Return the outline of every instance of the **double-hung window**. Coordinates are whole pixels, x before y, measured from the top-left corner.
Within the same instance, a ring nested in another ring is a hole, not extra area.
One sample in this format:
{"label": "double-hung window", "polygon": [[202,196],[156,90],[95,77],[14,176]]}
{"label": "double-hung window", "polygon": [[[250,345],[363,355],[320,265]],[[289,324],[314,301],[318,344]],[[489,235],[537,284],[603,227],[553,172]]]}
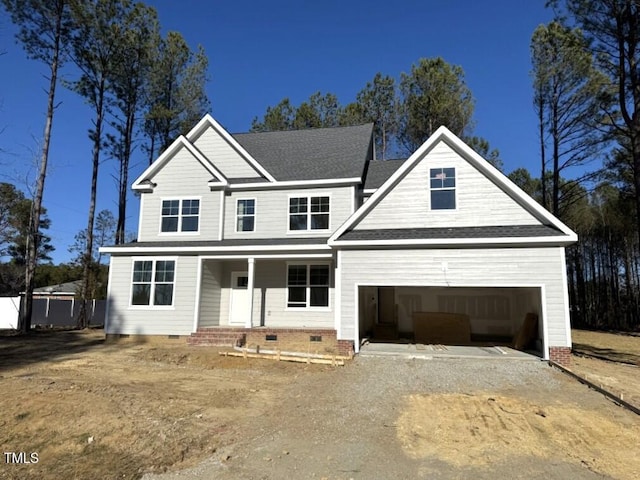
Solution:
{"label": "double-hung window", "polygon": [[319,230],[329,230],[330,208],[330,196],[312,196],[310,197],[293,197],[289,198],[289,231]]}
{"label": "double-hung window", "polygon": [[198,232],[199,226],[199,215],[200,199],[172,199],[162,201],[161,220],[161,232],[165,233],[170,232]]}
{"label": "double-hung window", "polygon": [[431,210],[444,210],[456,208],[456,183],[455,168],[432,168],[430,171],[430,188]]}
{"label": "double-hung window", "polygon": [[135,260],[133,264],[131,305],[136,306],[169,306],[173,305],[174,280],[175,276],[175,260]]}
{"label": "double-hung window", "polygon": [[298,308],[325,307],[329,306],[330,266],[325,264],[289,264],[287,274],[287,307]]}
{"label": "double-hung window", "polygon": [[237,218],[236,223],[236,232],[251,232],[255,230],[255,199],[238,199],[236,211]]}

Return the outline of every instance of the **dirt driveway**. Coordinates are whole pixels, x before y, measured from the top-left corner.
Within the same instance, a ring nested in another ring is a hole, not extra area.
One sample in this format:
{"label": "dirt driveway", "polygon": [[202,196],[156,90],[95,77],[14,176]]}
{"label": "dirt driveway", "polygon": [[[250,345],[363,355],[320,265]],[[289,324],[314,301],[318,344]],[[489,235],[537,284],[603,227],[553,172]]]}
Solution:
{"label": "dirt driveway", "polygon": [[326,367],[220,357],[215,350],[190,348],[176,343],[167,345],[103,344],[100,332],[37,335],[35,339],[0,338],[0,408],[0,446],[3,452],[38,453],[38,463],[15,465],[0,457],[0,479],[141,478],[146,472],[174,471],[160,476],[148,474],[144,478],[259,479],[323,479],[461,478],[636,479],[640,468],[637,446],[640,441],[640,419],[539,361],[422,360],[359,358],[344,367]]}

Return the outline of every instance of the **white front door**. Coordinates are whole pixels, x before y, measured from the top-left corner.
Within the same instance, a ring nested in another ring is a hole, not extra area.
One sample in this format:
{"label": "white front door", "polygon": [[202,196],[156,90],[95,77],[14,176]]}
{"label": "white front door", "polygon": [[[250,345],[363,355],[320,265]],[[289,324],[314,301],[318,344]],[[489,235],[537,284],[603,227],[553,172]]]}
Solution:
{"label": "white front door", "polygon": [[247,272],[231,272],[230,311],[229,324],[236,325],[245,325],[249,315],[249,307],[248,276]]}

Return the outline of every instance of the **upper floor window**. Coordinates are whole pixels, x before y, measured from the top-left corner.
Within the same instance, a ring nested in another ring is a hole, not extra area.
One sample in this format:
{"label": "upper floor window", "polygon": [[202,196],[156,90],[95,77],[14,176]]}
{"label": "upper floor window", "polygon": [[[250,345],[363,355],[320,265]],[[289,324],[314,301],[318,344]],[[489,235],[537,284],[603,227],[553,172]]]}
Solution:
{"label": "upper floor window", "polygon": [[328,196],[314,196],[312,197],[291,197],[289,200],[289,231],[316,230],[329,230],[330,201]]}
{"label": "upper floor window", "polygon": [[131,305],[142,306],[171,306],[173,302],[174,279],[175,273],[175,260],[142,260],[133,262]]}
{"label": "upper floor window", "polygon": [[430,171],[430,184],[431,206],[432,210],[456,209],[456,196],[455,191],[456,187],[455,168],[432,168]]}
{"label": "upper floor window", "polygon": [[199,226],[199,210],[200,200],[196,199],[179,199],[174,200],[162,200],[161,225],[161,232],[198,232]]}
{"label": "upper floor window", "polygon": [[255,199],[238,199],[236,211],[237,218],[236,223],[236,232],[252,232],[255,228]]}

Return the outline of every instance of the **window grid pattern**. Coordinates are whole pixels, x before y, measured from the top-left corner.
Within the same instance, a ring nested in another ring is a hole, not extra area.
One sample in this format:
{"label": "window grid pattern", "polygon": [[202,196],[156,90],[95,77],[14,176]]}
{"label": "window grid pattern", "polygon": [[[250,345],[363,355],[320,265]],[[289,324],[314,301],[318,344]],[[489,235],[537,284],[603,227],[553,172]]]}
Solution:
{"label": "window grid pattern", "polygon": [[330,270],[328,265],[318,265],[297,264],[288,266],[287,279],[287,307],[296,308],[325,307],[329,307],[329,292]]}
{"label": "window grid pattern", "polygon": [[237,207],[236,212],[237,216],[236,227],[236,232],[250,232],[255,230],[255,199],[239,199],[237,202]]}
{"label": "window grid pattern", "polygon": [[329,230],[330,208],[330,198],[327,196],[317,196],[315,197],[293,197],[289,199],[289,231],[319,230]]}
{"label": "window grid pattern", "polygon": [[161,212],[161,232],[165,233],[186,232],[198,232],[199,228],[199,212],[200,200],[196,199],[187,199],[177,200],[163,200]]}
{"label": "window grid pattern", "polygon": [[455,168],[432,168],[430,171],[430,187],[431,209],[434,210],[456,209],[456,185]]}
{"label": "window grid pattern", "polygon": [[132,286],[131,305],[140,306],[171,306],[173,303],[173,298],[175,271],[175,260],[144,260],[142,261],[134,261],[132,280]]}

